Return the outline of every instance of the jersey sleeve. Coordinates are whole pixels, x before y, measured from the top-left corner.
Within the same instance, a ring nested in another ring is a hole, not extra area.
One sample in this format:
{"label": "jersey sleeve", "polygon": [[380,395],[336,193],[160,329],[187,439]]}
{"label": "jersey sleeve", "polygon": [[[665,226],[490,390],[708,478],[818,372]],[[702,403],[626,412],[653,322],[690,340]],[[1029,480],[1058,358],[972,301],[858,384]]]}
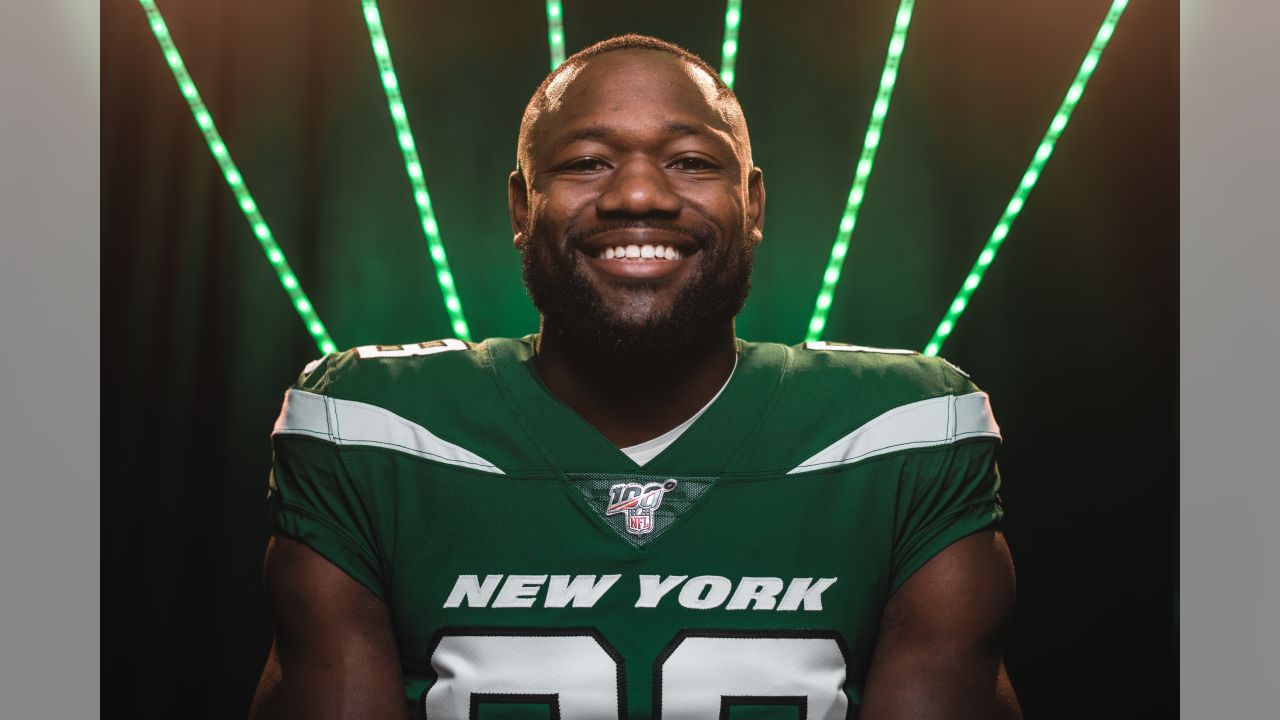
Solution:
{"label": "jersey sleeve", "polygon": [[380,598],[386,599],[386,586],[383,565],[371,518],[372,513],[360,484],[344,462],[341,448],[323,438],[325,404],[324,397],[293,388],[286,396],[284,408],[272,434],[273,459],[269,483],[268,518],[274,530],[300,541],[341,569]]}
{"label": "jersey sleeve", "polygon": [[966,536],[998,524],[1004,516],[998,493],[1001,481],[997,463],[997,451],[1002,440],[986,394],[972,382],[967,374],[942,358],[935,358],[933,366],[938,372],[939,382],[948,388],[953,400],[950,406],[949,433],[951,440],[945,451],[933,454],[934,463],[922,464],[900,488],[899,511],[892,564],[891,593],[923,565],[949,545]]}
{"label": "jersey sleeve", "polygon": [[1001,481],[996,461],[997,442],[983,440],[957,443],[940,455],[935,469],[904,485],[903,492],[906,496],[901,504],[893,556],[890,592],[894,591],[929,560],[951,544],[968,535],[995,525],[1004,517],[998,493]]}

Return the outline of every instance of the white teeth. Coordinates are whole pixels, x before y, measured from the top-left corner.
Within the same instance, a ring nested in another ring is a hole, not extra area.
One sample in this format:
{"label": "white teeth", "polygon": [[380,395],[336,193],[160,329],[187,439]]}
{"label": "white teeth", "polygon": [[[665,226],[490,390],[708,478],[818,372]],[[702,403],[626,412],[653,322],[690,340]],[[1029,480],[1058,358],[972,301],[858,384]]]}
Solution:
{"label": "white teeth", "polygon": [[598,252],[597,259],[629,259],[652,260],[677,260],[683,258],[683,253],[672,246],[654,245],[632,245],[604,248]]}

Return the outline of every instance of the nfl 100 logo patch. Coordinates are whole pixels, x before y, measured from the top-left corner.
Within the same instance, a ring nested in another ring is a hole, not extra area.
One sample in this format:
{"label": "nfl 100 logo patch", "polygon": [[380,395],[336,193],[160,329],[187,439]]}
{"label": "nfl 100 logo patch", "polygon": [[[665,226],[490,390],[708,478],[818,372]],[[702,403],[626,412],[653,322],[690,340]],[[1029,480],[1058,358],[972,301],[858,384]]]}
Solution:
{"label": "nfl 100 logo patch", "polygon": [[642,547],[661,535],[686,514],[693,510],[718,479],[713,476],[694,476],[644,475],[625,473],[566,473],[565,478],[578,492],[591,510],[597,512],[608,528],[633,547]]}
{"label": "nfl 100 logo patch", "polygon": [[662,482],[636,483],[632,482],[612,484],[609,491],[609,499],[605,515],[609,516],[625,513],[626,522],[625,528],[628,533],[639,536],[651,533],[654,528],[654,513],[661,504],[665,493],[674,490],[679,482],[674,479],[668,479]]}

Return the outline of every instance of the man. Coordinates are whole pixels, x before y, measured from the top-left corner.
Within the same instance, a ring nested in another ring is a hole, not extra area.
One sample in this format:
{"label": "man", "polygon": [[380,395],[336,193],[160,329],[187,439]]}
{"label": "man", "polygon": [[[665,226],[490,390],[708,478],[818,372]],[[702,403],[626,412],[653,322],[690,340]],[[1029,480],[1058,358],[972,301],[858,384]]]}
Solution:
{"label": "man", "polygon": [[518,169],[509,178],[510,216],[528,290],[542,316],[540,335],[472,344],[454,340],[355,349],[314,362],[288,393],[276,430],[270,504],[275,531],[264,566],[277,634],[254,704],[254,717],[418,718],[1006,718],[1020,715],[1001,657],[1001,637],[1015,594],[1009,552],[993,525],[1001,515],[994,452],[1000,437],[985,395],[947,362],[909,352],[824,343],[793,347],[736,340],[732,323],[746,296],[755,248],[761,240],[766,196],[739,104],[709,66],[680,48],[642,36],[623,36],[575,54],[544,82],[526,108],[518,143]]}

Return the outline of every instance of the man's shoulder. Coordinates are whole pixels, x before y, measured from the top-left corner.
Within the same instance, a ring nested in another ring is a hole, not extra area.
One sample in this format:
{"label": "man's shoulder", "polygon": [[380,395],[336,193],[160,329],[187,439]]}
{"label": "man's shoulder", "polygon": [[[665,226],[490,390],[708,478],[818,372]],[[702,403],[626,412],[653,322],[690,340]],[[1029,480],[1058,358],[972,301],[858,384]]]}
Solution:
{"label": "man's shoulder", "polygon": [[406,344],[369,345],[329,354],[308,364],[286,393],[289,398],[317,403],[368,408],[388,412],[417,424],[429,427],[490,422],[501,416],[505,401],[491,370],[493,359],[492,351],[496,345],[520,345],[528,339],[495,338],[476,343],[450,338]]}
{"label": "man's shoulder", "polygon": [[788,384],[795,384],[797,390],[825,388],[827,392],[855,389],[861,393],[871,393],[884,398],[899,396],[906,402],[942,395],[973,392],[979,390],[967,373],[944,358],[925,355],[914,350],[876,347],[831,341],[815,341],[789,346]]}
{"label": "man's shoulder", "polygon": [[525,468],[533,462],[528,444],[516,441],[520,434],[494,430],[514,422],[511,407],[492,370],[493,355],[499,345],[505,350],[517,350],[529,340],[497,338],[478,343],[449,339],[406,344],[363,346],[327,355],[307,365],[295,383],[286,392],[281,412],[273,429],[273,438],[314,438],[336,446],[358,446],[488,472],[506,472],[498,468]]}
{"label": "man's shoulder", "polygon": [[308,364],[290,388],[340,399],[358,400],[379,404],[384,395],[393,397],[431,391],[437,389],[488,383],[489,345],[499,342],[518,342],[510,339],[493,339],[477,344],[452,337],[415,343],[367,345],[329,354]]}
{"label": "man's shoulder", "polygon": [[[783,467],[796,473],[814,458],[821,458],[834,447],[854,446],[861,453],[872,439],[885,446],[867,456],[879,456],[885,448],[922,449],[948,444],[961,438],[962,422],[971,415],[984,436],[996,437],[986,396],[963,371],[944,359],[908,350],[872,347],[834,342],[809,342],[788,346],[772,345],[787,357],[781,383],[757,431],[756,440],[743,463],[752,467]],[[768,344],[748,343],[745,349],[759,352]]]}

